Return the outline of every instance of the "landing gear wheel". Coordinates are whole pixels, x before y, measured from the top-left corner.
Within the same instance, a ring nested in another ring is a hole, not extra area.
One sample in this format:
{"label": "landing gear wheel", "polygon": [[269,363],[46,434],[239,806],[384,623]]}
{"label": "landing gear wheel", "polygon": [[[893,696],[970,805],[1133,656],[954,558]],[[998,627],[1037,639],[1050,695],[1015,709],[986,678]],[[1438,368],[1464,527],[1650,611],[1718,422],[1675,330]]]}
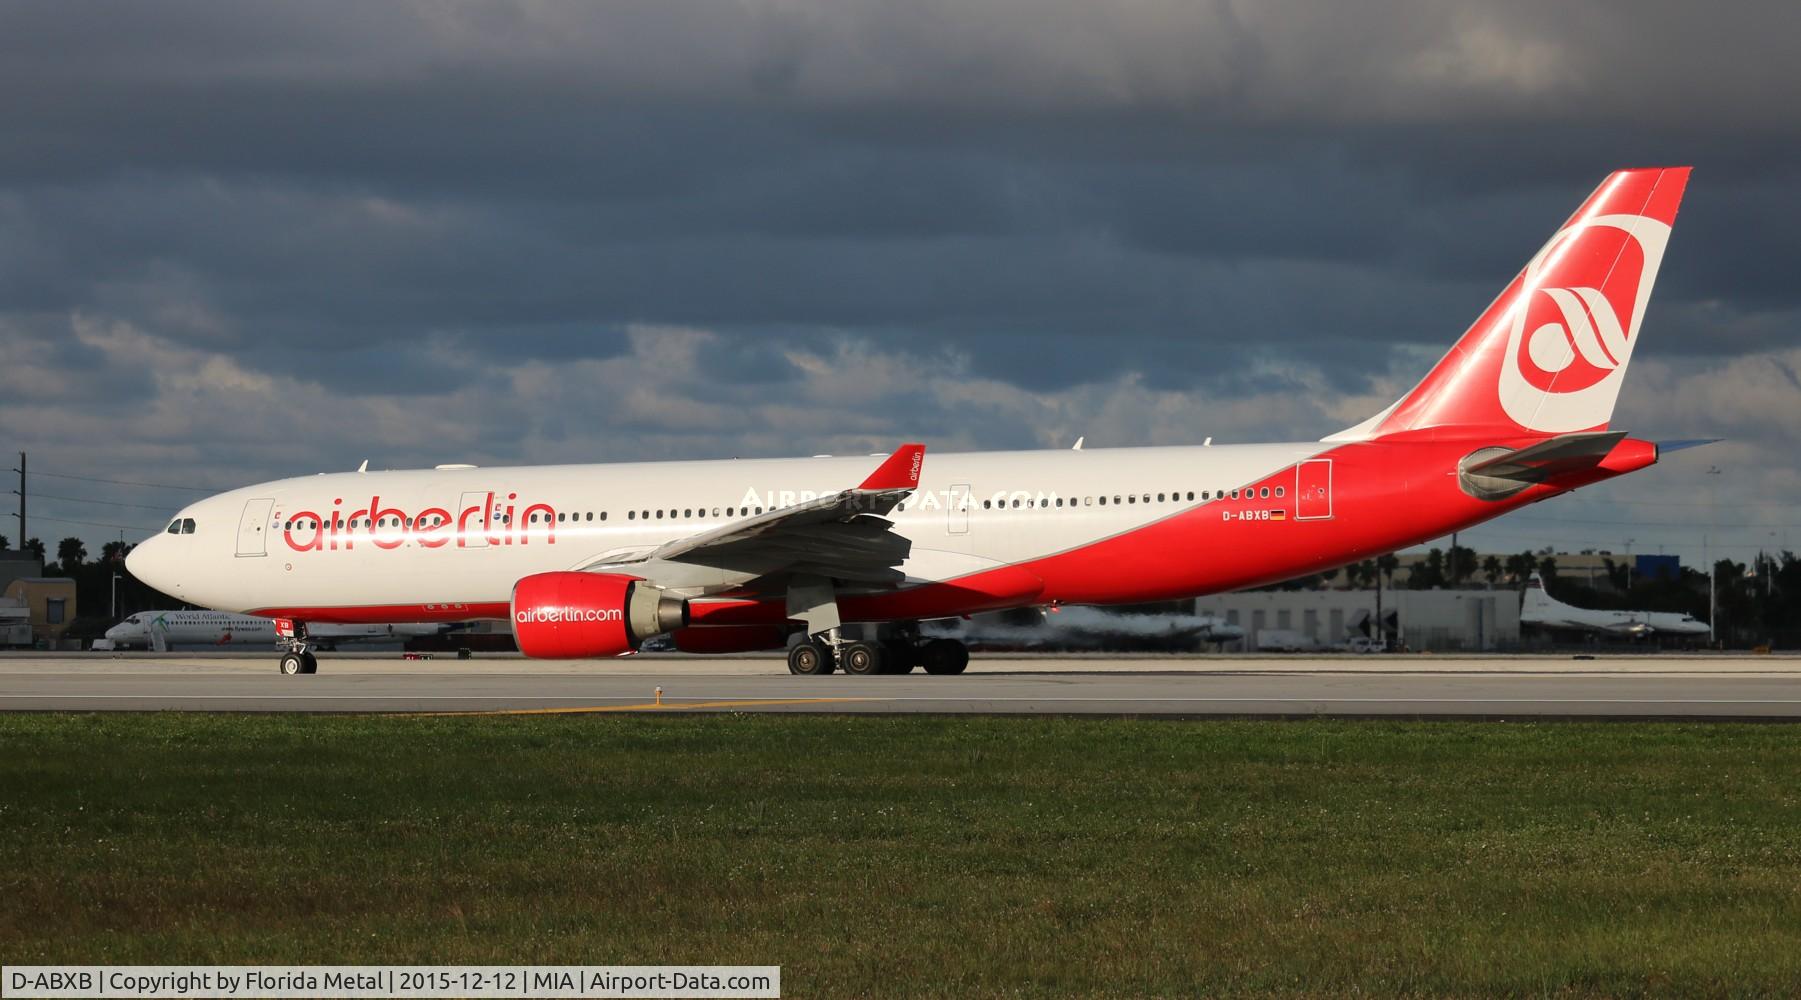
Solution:
{"label": "landing gear wheel", "polygon": [[969,659],[968,648],[962,643],[954,639],[941,638],[928,641],[921,649],[921,659],[926,673],[934,675],[950,675],[961,674],[966,669]]}
{"label": "landing gear wheel", "polygon": [[808,676],[830,674],[835,668],[830,650],[822,644],[810,641],[796,644],[788,650],[788,663],[791,674]]}
{"label": "landing gear wheel", "polygon": [[296,675],[308,672],[306,663],[307,657],[297,652],[290,652],[283,655],[279,662],[279,672],[285,675]]}
{"label": "landing gear wheel", "polygon": [[918,651],[911,643],[892,642],[883,644],[884,673],[902,675],[910,673],[917,665]]}
{"label": "landing gear wheel", "polygon": [[301,654],[303,660],[303,664],[301,672],[305,674],[317,674],[318,664],[316,656],[309,651]]}
{"label": "landing gear wheel", "polygon": [[839,657],[841,665],[846,673],[857,675],[869,675],[883,672],[883,657],[881,647],[872,643],[862,642],[854,642],[842,648]]}

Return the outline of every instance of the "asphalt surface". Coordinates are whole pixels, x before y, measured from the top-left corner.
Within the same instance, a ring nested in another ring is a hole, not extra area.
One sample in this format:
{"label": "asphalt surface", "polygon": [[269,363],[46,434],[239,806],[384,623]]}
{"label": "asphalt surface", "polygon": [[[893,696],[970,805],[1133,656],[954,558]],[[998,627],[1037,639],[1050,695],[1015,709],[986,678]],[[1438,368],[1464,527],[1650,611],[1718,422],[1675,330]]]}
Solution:
{"label": "asphalt surface", "polygon": [[951,713],[1173,716],[1287,716],[1718,718],[1801,720],[1801,657],[1763,656],[1472,657],[1466,656],[1033,656],[980,654],[962,676],[795,677],[774,657],[691,658],[653,655],[607,661],[549,662],[500,657],[406,661],[394,653],[325,655],[316,676],[281,677],[274,654],[70,654],[0,655],[0,710],[485,713],[733,711],[873,713]]}

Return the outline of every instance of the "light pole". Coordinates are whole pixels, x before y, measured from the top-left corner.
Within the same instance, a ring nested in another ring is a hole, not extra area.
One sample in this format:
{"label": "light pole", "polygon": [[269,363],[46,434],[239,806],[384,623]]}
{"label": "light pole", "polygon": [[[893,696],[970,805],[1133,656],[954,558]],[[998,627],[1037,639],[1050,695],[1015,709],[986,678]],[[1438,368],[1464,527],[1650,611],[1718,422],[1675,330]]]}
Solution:
{"label": "light pole", "polygon": [[[1711,558],[1709,544],[1709,535],[1703,533],[1703,559],[1707,566],[1709,581],[1709,645],[1717,647],[1717,576],[1715,563]],[[1707,509],[1710,524],[1717,515],[1715,507],[1715,489],[1716,479],[1710,478],[1707,481]],[[1717,477],[1722,474],[1718,466],[1710,466],[1703,475],[1710,477]]]}
{"label": "light pole", "polygon": [[110,617],[116,620],[117,616],[116,608],[117,606],[117,584],[120,579],[120,574],[115,572],[111,574],[111,604]]}

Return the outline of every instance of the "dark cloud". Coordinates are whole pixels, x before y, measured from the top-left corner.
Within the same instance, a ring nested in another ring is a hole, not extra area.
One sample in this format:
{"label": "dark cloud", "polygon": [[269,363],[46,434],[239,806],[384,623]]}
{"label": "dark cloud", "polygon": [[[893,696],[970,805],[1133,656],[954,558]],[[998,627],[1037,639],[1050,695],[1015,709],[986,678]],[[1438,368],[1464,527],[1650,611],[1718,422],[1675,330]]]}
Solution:
{"label": "dark cloud", "polygon": [[[1778,3],[1509,4],[1396,0],[1354,5],[1063,0],[756,2],[646,0],[596,3],[7,3],[0,20],[0,345],[7,424],[27,447],[89,443],[75,462],[203,471],[222,458],[251,474],[348,465],[376,450],[394,461],[628,458],[880,447],[901,432],[972,448],[1062,443],[1087,430],[1113,443],[1323,433],[1361,417],[1328,400],[1375,408],[1423,371],[1601,177],[1619,165],[1681,161],[1697,166],[1640,355],[1675,372],[1773,372],[1795,346],[1801,299],[1789,259],[1801,212],[1801,122],[1788,107],[1801,75],[1789,53],[1801,13]],[[274,462],[256,444],[280,433],[293,451]]]}

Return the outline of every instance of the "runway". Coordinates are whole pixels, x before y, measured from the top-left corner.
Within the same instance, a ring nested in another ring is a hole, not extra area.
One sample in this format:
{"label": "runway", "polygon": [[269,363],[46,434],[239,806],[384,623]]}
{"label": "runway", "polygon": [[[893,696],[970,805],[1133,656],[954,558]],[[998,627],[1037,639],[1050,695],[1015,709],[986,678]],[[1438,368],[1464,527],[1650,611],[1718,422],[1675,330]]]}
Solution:
{"label": "runway", "polygon": [[795,677],[777,657],[686,657],[653,655],[606,661],[528,661],[516,658],[401,660],[397,654],[323,656],[319,674],[287,678],[276,673],[274,655],[27,654],[0,656],[0,710],[400,713],[763,712],[1052,714],[1193,717],[1238,716],[1673,718],[1801,720],[1801,658],[1776,656],[1462,657],[1445,656],[1321,657],[981,655],[962,676]]}

